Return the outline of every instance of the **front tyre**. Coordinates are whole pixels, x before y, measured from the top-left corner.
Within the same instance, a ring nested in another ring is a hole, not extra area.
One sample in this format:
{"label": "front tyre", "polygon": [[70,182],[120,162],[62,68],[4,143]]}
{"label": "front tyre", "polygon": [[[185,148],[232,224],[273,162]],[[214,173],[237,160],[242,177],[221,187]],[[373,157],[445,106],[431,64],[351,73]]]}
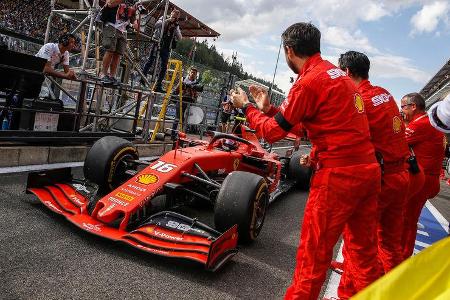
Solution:
{"label": "front tyre", "polygon": [[258,175],[252,173],[236,171],[229,174],[225,179],[219,191],[215,205],[214,220],[216,229],[223,232],[227,230],[234,225],[238,224],[239,241],[242,243],[248,243],[254,241],[260,233],[264,222],[269,196],[268,187],[264,178]]}
{"label": "front tyre", "polygon": [[288,167],[288,178],[292,179],[296,181],[296,187],[302,190],[308,190],[310,186],[310,182],[312,175],[312,170],[311,168],[300,165],[300,160],[301,156],[305,154],[309,154],[310,151],[305,151],[303,149],[293,153],[292,157],[290,159]]}
{"label": "front tyre", "polygon": [[84,164],[84,169],[83,169],[85,178],[97,184],[101,190],[107,192],[116,188],[128,179],[126,172],[129,168],[127,160],[138,160],[138,154],[134,145],[130,142],[124,139],[114,136],[106,136],[95,142],[88,152]]}

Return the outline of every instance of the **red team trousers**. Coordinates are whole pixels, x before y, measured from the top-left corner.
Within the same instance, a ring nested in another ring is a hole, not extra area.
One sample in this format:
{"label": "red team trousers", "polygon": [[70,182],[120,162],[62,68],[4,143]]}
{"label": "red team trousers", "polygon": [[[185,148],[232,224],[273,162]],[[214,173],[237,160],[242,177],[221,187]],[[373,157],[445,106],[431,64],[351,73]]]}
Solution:
{"label": "red team trousers", "polygon": [[306,207],[300,237],[300,243],[297,254],[297,263],[292,283],[286,292],[285,299],[317,299],[333,256],[333,248],[344,230],[344,244],[349,245],[346,250],[354,259],[354,264],[346,270],[358,292],[378,278],[376,255],[376,226],[377,198],[380,191],[380,166],[376,163],[369,164],[320,169],[314,174]]}
{"label": "red team trousers", "polygon": [[[420,185],[421,180],[423,183],[422,187],[417,193],[417,188],[413,186],[409,188],[412,196],[408,198],[406,206],[405,215],[403,235],[403,256],[405,260],[413,254],[417,231],[417,223],[419,219],[421,211],[427,200],[435,197],[439,193],[440,185],[439,175],[424,175],[422,173],[417,174],[417,178],[413,179],[410,185],[415,183]],[[413,178],[414,174],[410,176]]]}
{"label": "red team trousers", "polygon": [[[377,225],[378,251],[378,261],[379,265],[377,271],[381,275],[388,272],[403,261],[402,235],[403,229],[403,213],[407,197],[405,192],[408,188],[409,174],[405,169],[404,171],[392,173],[387,172],[382,176],[381,191],[378,198],[377,207],[378,224]],[[352,273],[347,271],[354,269],[354,267],[349,256],[347,244],[344,242],[343,250],[344,262],[344,272],[342,275],[338,290],[339,299],[348,299],[358,292],[354,284],[354,277]],[[344,240],[347,233],[348,232],[344,231]]]}

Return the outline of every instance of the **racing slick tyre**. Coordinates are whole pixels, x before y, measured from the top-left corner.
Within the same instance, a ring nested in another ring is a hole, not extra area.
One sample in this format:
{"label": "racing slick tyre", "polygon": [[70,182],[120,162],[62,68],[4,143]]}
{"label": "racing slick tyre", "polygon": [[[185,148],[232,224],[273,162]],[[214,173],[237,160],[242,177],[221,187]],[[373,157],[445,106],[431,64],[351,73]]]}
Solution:
{"label": "racing slick tyre", "polygon": [[300,161],[301,156],[305,154],[309,154],[309,151],[299,150],[300,151],[294,152],[289,162],[288,169],[288,178],[296,180],[296,187],[302,190],[308,190],[310,186],[310,182],[312,174],[312,169],[307,167],[301,166]]}
{"label": "racing slick tyre", "polygon": [[91,147],[86,156],[83,169],[85,178],[92,182],[96,183],[102,191],[107,192],[112,190],[124,182],[127,178],[126,172],[129,168],[126,160],[131,159],[135,160],[138,159],[138,154],[136,149],[132,143],[124,139],[114,136],[107,136],[100,139]]}
{"label": "racing slick tyre", "polygon": [[223,182],[218,194],[216,201],[214,215],[214,220],[216,229],[223,232],[227,230],[237,223],[240,243],[249,243],[256,239],[262,228],[264,221],[269,198],[268,186],[264,178],[258,175],[252,173],[236,171],[229,174]]}

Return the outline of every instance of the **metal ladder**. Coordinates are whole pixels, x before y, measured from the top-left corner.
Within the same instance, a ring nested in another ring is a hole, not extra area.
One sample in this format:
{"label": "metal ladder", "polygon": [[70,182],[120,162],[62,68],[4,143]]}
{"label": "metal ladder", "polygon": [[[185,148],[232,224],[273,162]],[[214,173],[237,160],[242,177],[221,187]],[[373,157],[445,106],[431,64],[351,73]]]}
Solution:
{"label": "metal ladder", "polygon": [[168,62],[168,69],[165,76],[166,80],[168,84],[159,115],[154,128],[150,141],[151,142],[155,141],[156,136],[159,131],[161,126],[160,123],[164,120],[167,108],[172,95],[172,90],[178,76],[179,88],[179,102],[180,108],[179,125],[181,130],[183,122],[182,117],[182,79],[183,81],[182,74],[182,61],[178,60],[170,59]]}

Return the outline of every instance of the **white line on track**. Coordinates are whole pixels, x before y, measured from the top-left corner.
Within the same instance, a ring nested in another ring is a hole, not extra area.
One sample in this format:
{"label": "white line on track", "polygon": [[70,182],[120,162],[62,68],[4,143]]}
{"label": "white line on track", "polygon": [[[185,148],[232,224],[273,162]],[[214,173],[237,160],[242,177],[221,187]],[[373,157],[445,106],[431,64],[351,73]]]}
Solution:
{"label": "white line on track", "polygon": [[[336,272],[332,272],[327,283],[326,291],[325,292],[324,298],[330,298],[335,297],[337,300],[337,290],[339,283],[341,275],[337,274]],[[436,219],[445,231],[449,234],[449,223],[435,207],[428,201],[427,201],[425,205],[427,208]],[[343,242],[341,242],[337,256],[336,261],[343,261],[342,250]],[[431,245],[416,240],[416,245],[425,248]],[[421,252],[414,248],[414,254]]]}
{"label": "white line on track", "polygon": [[417,234],[429,237],[429,234],[426,232],[421,230],[417,230]]}
{"label": "white line on track", "polygon": [[426,201],[425,205],[431,213],[436,219],[442,227],[447,234],[449,233],[449,221],[447,221],[437,209],[432,205],[430,201]]}

